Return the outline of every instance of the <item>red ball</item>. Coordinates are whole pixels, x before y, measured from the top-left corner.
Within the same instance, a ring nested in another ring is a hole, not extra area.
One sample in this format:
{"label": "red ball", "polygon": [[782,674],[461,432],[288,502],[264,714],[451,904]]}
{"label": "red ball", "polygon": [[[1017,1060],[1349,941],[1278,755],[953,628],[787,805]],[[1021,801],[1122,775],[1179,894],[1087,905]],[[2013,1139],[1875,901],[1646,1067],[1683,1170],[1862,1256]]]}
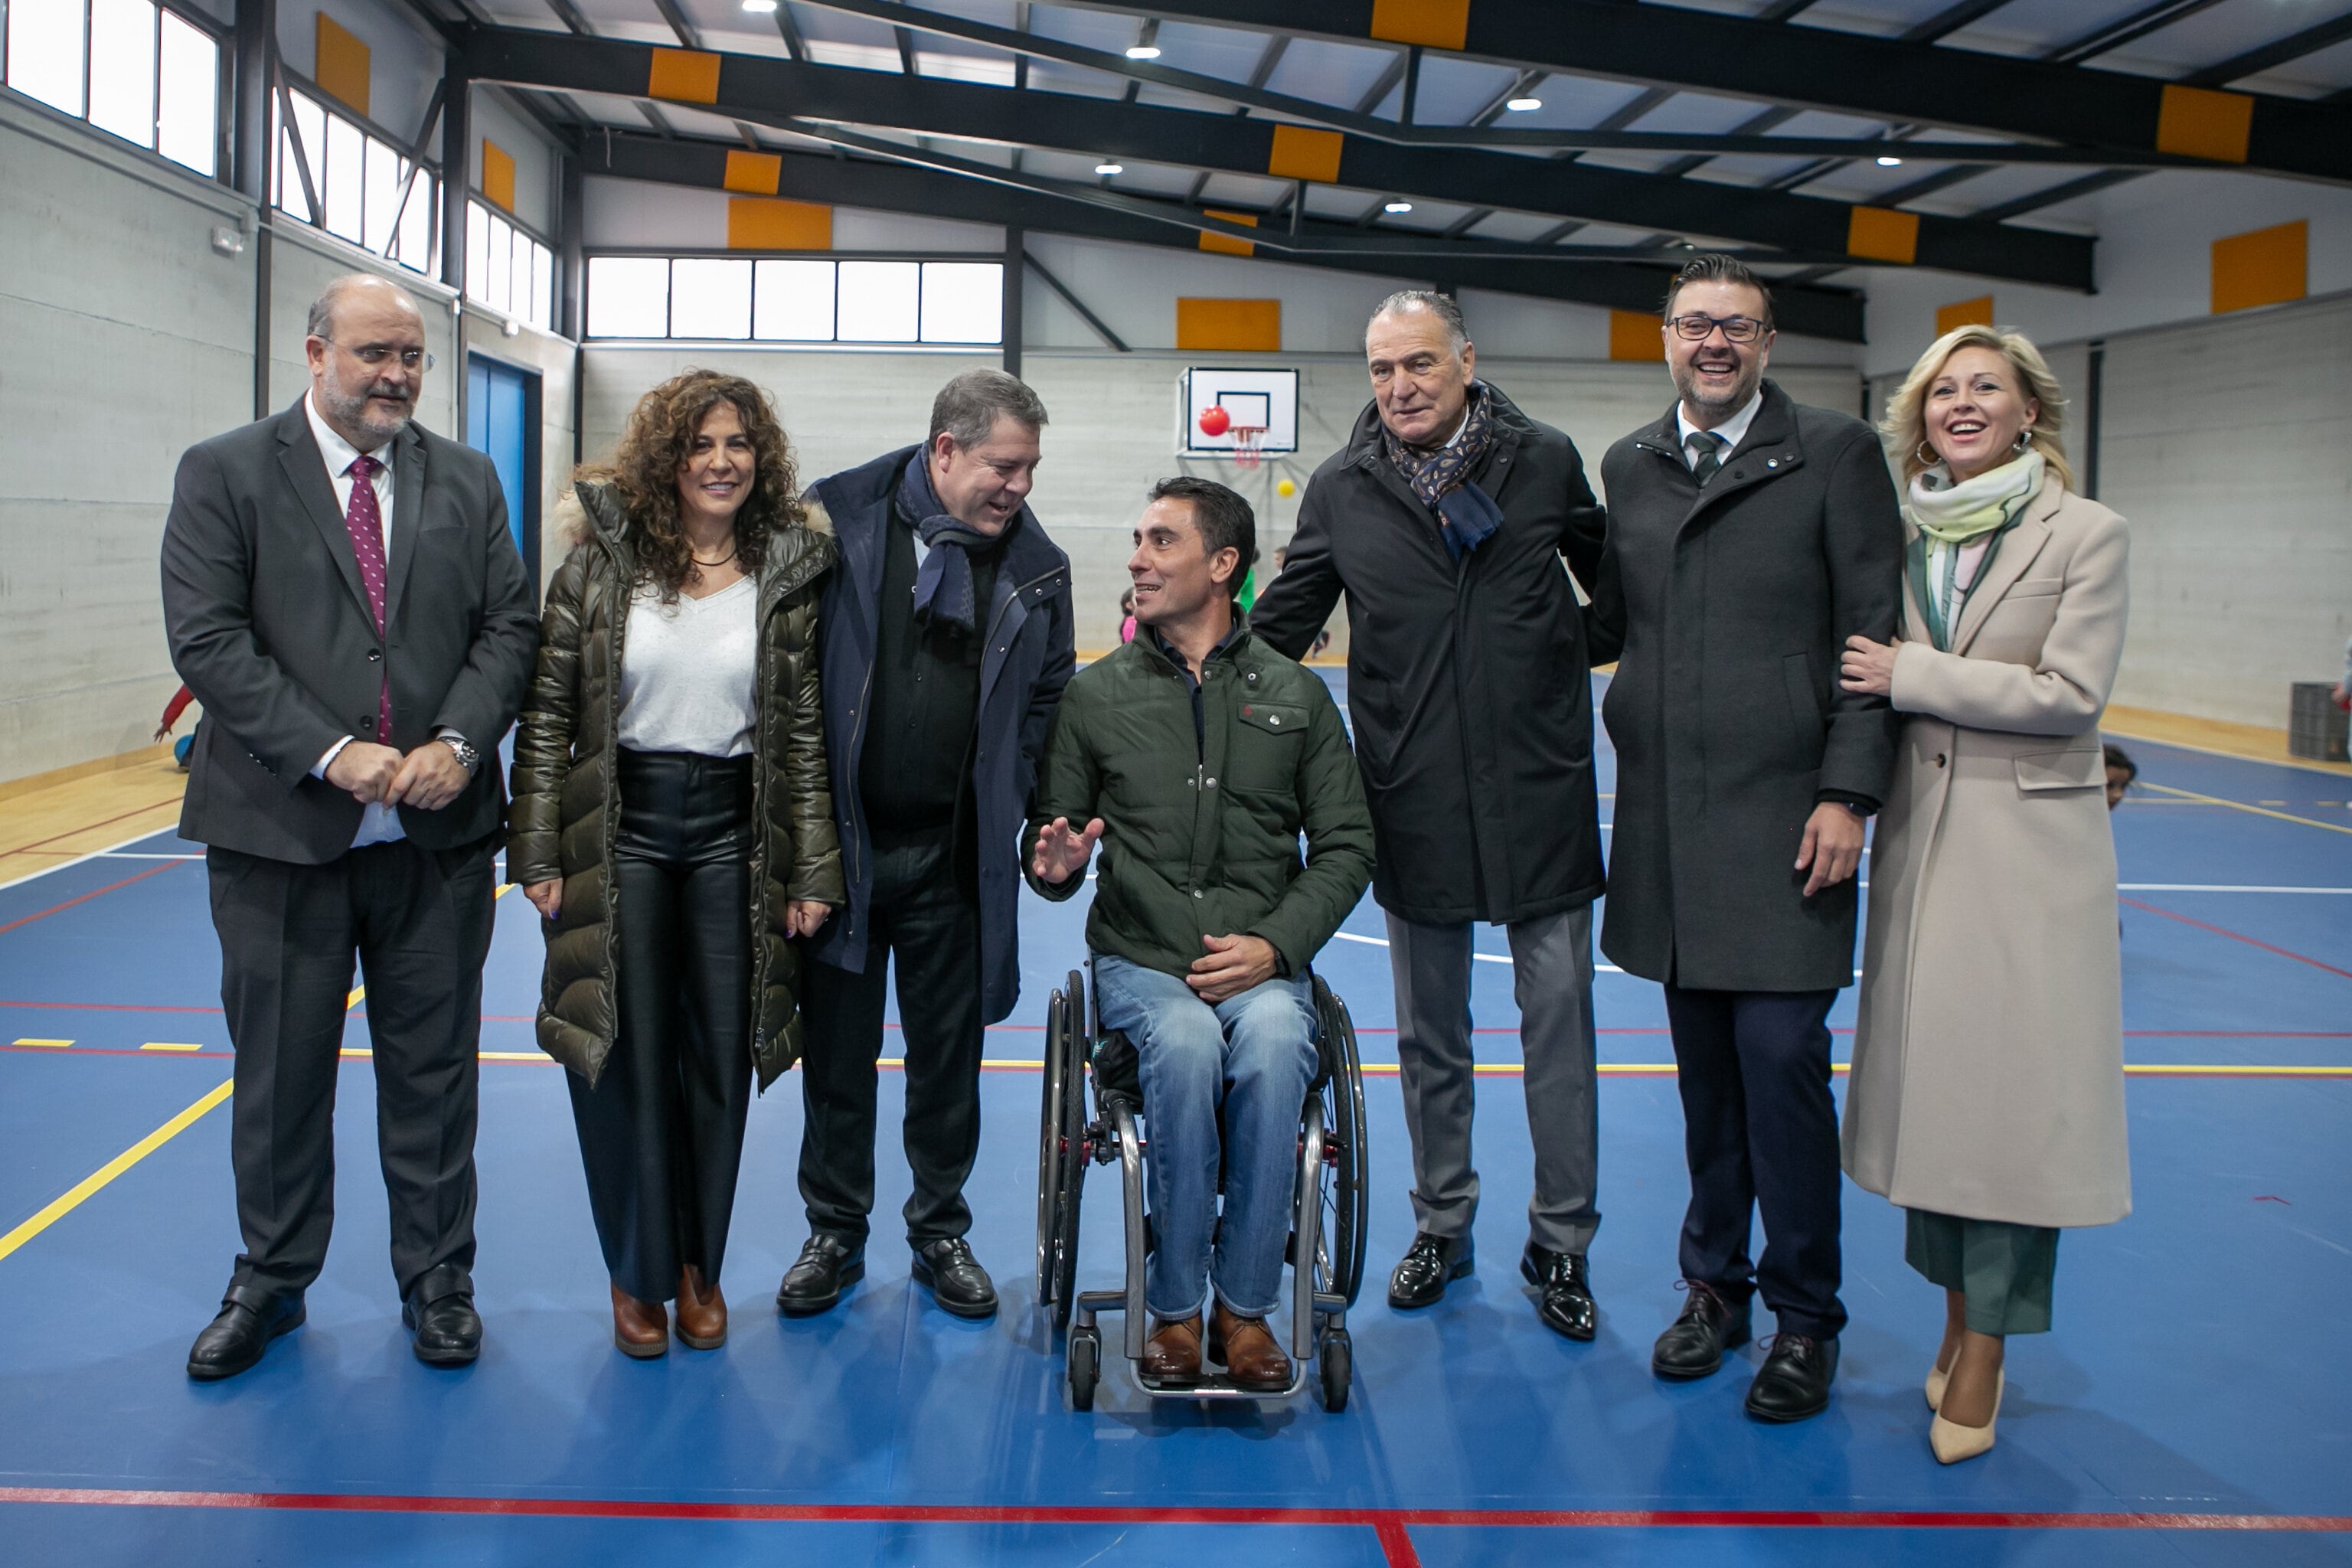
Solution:
{"label": "red ball", "polygon": [[1202,410],[1198,420],[1199,427],[1205,436],[1214,437],[1223,435],[1230,426],[1231,420],[1227,410],[1221,405],[1213,405]]}

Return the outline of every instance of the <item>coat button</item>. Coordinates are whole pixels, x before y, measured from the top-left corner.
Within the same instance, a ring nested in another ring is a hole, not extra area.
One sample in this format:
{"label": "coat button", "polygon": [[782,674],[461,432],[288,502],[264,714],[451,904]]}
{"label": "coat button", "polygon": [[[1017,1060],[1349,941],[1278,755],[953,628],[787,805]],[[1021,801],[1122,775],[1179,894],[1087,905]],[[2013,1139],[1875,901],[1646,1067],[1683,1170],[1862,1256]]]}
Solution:
{"label": "coat button", "polygon": [[1213,788],[1217,787],[1217,782],[1215,778],[1210,777],[1205,780],[1205,785],[1209,788]]}
{"label": "coat button", "polygon": [[382,657],[380,650],[371,648],[366,656],[369,662],[379,662]]}
{"label": "coat button", "polygon": [[1197,889],[1192,891],[1192,896],[1197,900],[1204,897],[1203,892]]}

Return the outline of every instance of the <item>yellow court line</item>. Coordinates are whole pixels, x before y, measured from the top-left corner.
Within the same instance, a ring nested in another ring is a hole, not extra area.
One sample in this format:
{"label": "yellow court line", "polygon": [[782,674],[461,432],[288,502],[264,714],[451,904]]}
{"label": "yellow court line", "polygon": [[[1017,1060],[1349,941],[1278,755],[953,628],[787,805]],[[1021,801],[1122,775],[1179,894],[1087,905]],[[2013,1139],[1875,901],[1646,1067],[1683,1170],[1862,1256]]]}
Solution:
{"label": "yellow court line", "polygon": [[71,1047],[74,1043],[72,1039],[18,1037],[12,1042],[15,1047],[47,1047],[62,1048]]}
{"label": "yellow court line", "polygon": [[2314,819],[2143,780],[2138,786],[2156,790],[2196,803],[2223,806],[2239,811],[2346,834],[2352,834],[2352,826],[2323,822]]}
{"label": "yellow court line", "polygon": [[0,1238],[0,1259],[4,1259],[230,1097],[234,1085],[233,1078],[222,1083]]}
{"label": "yellow court line", "polygon": [[204,1048],[200,1043],[151,1041],[142,1043],[139,1049],[145,1051],[170,1052],[197,1052]]}
{"label": "yellow court line", "polygon": [[347,996],[347,1012],[354,1009],[365,998],[365,986],[362,984],[351,990]]}

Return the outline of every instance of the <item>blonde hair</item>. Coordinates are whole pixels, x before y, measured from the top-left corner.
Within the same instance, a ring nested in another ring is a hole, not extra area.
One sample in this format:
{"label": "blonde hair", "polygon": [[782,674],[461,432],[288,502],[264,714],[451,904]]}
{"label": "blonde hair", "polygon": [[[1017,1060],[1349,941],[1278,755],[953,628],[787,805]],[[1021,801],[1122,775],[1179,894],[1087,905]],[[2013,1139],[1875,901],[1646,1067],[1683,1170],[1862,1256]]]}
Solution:
{"label": "blonde hair", "polygon": [[2029,436],[2032,446],[2042,454],[2047,466],[2071,491],[2078,487],[2061,437],[2066,403],[2054,374],[2035,345],[2021,333],[1972,323],[1956,329],[1937,339],[1916,362],[1891,399],[1878,430],[1906,484],[1938,459],[1922,458],[1926,434],[1923,406],[1927,391],[1954,353],[1966,347],[1981,347],[2000,354],[2021,379],[2025,394],[2040,406]]}

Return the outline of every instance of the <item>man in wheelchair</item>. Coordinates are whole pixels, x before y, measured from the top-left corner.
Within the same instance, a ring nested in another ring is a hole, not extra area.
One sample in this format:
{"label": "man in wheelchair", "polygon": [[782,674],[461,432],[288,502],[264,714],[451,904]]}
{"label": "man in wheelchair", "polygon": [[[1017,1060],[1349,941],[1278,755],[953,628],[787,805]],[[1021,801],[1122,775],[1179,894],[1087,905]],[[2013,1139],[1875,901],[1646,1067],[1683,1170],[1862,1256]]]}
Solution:
{"label": "man in wheelchair", "polygon": [[[1125,1033],[1135,1048],[1150,1132],[1149,1190],[1156,1239],[1145,1286],[1153,1327],[1139,1373],[1154,1386],[1190,1386],[1202,1375],[1202,1309],[1214,1289],[1206,1351],[1242,1389],[1278,1392],[1291,1381],[1290,1363],[1264,1320],[1276,1306],[1293,1204],[1301,1109],[1317,1068],[1310,962],[1363,894],[1373,863],[1370,817],[1339,710],[1320,679],[1247,632],[1234,598],[1255,552],[1253,510],[1228,487],[1181,477],[1152,489],[1129,563],[1139,636],[1072,679],[1057,712],[1040,777],[1028,879],[1048,899],[1075,895],[1097,842],[1104,848],[1087,929],[1099,1026]],[[1224,1173],[1223,1215],[1215,1214],[1221,1163]]]}

